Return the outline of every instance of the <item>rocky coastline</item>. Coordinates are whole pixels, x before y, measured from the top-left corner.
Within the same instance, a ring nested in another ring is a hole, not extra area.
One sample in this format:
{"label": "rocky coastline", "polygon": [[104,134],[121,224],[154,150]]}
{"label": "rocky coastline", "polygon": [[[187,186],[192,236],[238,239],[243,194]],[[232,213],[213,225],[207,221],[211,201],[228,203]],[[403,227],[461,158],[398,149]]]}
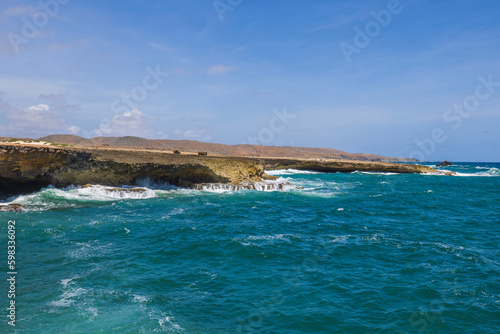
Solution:
{"label": "rocky coastline", "polygon": [[230,156],[213,156],[189,154],[174,154],[170,152],[138,149],[83,147],[57,147],[44,145],[0,143],[0,198],[37,191],[48,186],[62,187],[95,184],[114,187],[119,187],[125,185],[134,186],[145,182],[161,183],[186,188],[200,189],[217,187],[235,190],[244,189],[268,190],[272,188],[280,189],[280,185],[267,186],[262,183],[275,178],[266,174],[265,170],[292,168],[302,170],[309,170],[328,173],[362,171],[408,173],[438,172],[432,168],[413,164],[389,163],[361,161],[345,161],[318,159],[259,158]]}

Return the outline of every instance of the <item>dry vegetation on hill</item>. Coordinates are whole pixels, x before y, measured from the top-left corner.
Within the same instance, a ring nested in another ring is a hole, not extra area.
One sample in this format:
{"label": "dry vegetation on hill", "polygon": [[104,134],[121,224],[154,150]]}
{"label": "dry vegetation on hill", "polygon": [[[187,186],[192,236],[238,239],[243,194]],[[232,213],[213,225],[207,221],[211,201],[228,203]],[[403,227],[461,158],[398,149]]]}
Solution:
{"label": "dry vegetation on hill", "polygon": [[262,157],[292,158],[303,159],[330,159],[353,160],[376,161],[397,161],[406,162],[415,160],[401,158],[387,157],[373,154],[349,153],[338,150],[326,148],[318,148],[262,146],[258,145],[230,145],[184,140],[153,140],[137,137],[128,136],[124,137],[99,137],[88,139],[73,135],[51,135],[39,139],[46,141],[77,146],[78,147],[97,147],[105,145],[118,148],[154,149],[159,150],[179,150],[182,152],[193,152],[206,151],[211,155]]}

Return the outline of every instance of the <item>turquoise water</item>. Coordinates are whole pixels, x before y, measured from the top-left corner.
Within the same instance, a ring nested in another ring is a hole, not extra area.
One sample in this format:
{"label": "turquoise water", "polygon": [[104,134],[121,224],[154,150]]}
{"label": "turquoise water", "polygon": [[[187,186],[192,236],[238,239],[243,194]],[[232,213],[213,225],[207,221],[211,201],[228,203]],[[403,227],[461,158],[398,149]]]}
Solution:
{"label": "turquoise water", "polygon": [[28,211],[20,213],[0,212],[0,239],[3,274],[7,279],[7,220],[16,219],[17,256],[16,327],[7,325],[7,283],[3,278],[0,293],[2,313],[0,333],[13,333],[498,333],[500,326],[500,164],[466,163],[445,169],[458,172],[458,176],[384,174],[330,174],[284,171],[272,173],[305,189],[265,192],[249,190],[234,192],[206,192],[177,189],[155,189],[142,194],[106,193],[99,188],[45,189],[38,193],[12,200],[28,206]]}

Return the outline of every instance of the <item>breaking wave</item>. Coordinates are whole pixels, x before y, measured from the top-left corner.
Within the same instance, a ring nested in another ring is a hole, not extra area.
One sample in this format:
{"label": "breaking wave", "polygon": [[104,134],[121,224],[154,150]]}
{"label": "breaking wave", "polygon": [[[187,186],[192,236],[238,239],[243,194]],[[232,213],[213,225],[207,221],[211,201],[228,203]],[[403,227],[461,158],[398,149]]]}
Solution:
{"label": "breaking wave", "polygon": [[279,178],[275,180],[271,180],[260,182],[245,182],[241,184],[236,185],[230,184],[202,184],[194,186],[193,189],[198,190],[220,193],[224,192],[228,192],[244,190],[271,191],[284,191],[292,189],[299,188],[296,186],[289,183],[283,178]]}
{"label": "breaking wave", "polygon": [[500,176],[500,169],[493,167],[475,167],[475,169],[485,170],[484,171],[478,172],[458,172],[451,170],[440,169],[439,172],[433,172],[425,173],[422,175],[447,175],[444,173],[452,173],[452,176],[463,177],[496,177]]}
{"label": "breaking wave", "polygon": [[280,170],[274,170],[266,171],[267,174],[273,176],[289,175],[302,174],[322,174],[324,173],[313,171],[304,170],[290,169],[284,169]]}

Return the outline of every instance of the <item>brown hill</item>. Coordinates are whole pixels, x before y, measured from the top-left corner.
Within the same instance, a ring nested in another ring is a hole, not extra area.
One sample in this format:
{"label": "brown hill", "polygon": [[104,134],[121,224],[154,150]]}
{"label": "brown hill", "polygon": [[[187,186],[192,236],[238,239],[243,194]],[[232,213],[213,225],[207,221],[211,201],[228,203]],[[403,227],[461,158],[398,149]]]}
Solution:
{"label": "brown hill", "polygon": [[72,145],[79,147],[106,146],[125,148],[129,148],[167,150],[179,150],[183,152],[193,152],[206,151],[211,155],[265,157],[298,158],[323,159],[361,160],[370,161],[417,161],[413,159],[396,158],[370,154],[354,153],[348,153],[343,151],[327,148],[312,148],[281,146],[241,145],[229,145],[213,143],[209,143],[187,140],[153,140],[137,137],[130,136],[122,137],[97,137],[89,139],[73,135],[50,135],[39,139],[51,142]]}

